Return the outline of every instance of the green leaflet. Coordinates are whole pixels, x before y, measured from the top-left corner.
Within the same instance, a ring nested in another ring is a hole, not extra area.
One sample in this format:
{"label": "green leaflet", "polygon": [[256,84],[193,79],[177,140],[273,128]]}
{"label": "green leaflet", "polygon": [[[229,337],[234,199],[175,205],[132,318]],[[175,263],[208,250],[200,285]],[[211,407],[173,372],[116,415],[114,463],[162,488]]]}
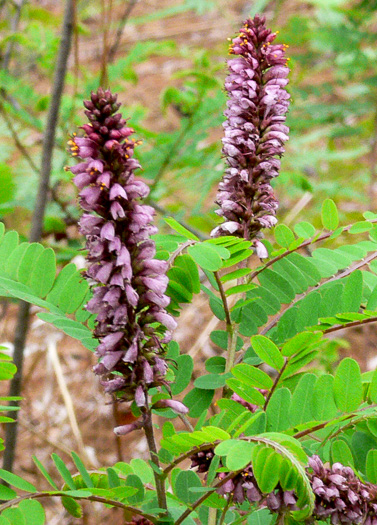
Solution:
{"label": "green leaflet", "polygon": [[316,230],[315,229],[313,225],[308,222],[304,221],[295,224],[294,228],[295,234],[304,239],[308,239],[314,236]]}
{"label": "green leaflet", "polygon": [[243,468],[247,466],[250,462],[252,458],[252,451],[256,444],[246,441],[237,441],[230,449],[226,456],[226,465],[231,471],[235,471]]}
{"label": "green leaflet", "polygon": [[321,216],[323,227],[329,230],[333,231],[338,227],[339,221],[338,213],[337,208],[333,200],[327,198],[322,205]]}
{"label": "green leaflet", "polygon": [[22,513],[20,509],[12,507],[12,508],[5,509],[2,513],[2,517],[6,519],[7,519],[10,524],[11,525],[27,525],[24,514]]}
{"label": "green leaflet", "polygon": [[195,388],[193,388],[185,397],[182,402],[190,409],[189,414],[190,417],[199,417],[203,411],[208,409],[212,401],[214,393],[214,390],[206,390]]}
{"label": "green leaflet", "polygon": [[37,492],[37,489],[32,484],[18,476],[14,474],[3,469],[0,469],[0,478],[8,483],[12,486],[16,488],[20,489],[24,491],[33,493]]}
{"label": "green leaflet", "polygon": [[358,312],[362,298],[363,280],[362,274],[360,270],[357,270],[350,275],[346,281],[341,301],[342,311],[345,312]]}
{"label": "green leaflet", "polygon": [[275,227],[274,233],[276,242],[281,246],[285,248],[289,248],[290,244],[295,241],[295,237],[291,229],[287,226],[283,224],[280,224]]}
{"label": "green leaflet", "polygon": [[263,361],[276,370],[280,370],[284,364],[284,359],[279,350],[279,349],[271,340],[264,336],[260,335],[256,335],[251,338],[251,343],[253,348],[255,352]]}
{"label": "green leaflet", "polygon": [[351,412],[357,409],[361,403],[363,398],[362,392],[362,386],[360,369],[358,363],[354,360],[350,358],[345,358],[340,363],[336,371],[334,382],[334,395],[336,404],[339,410],[343,412]]}
{"label": "green leaflet", "polygon": [[172,394],[176,395],[182,392],[188,386],[190,382],[194,364],[191,356],[187,355],[179,355],[175,360],[177,368],[175,375],[175,381],[171,386]]}
{"label": "green leaflet", "polygon": [[46,518],[44,509],[40,502],[36,500],[24,500],[19,503],[18,508],[22,513],[25,519],[27,525],[43,525],[45,522],[45,518]]}
{"label": "green leaflet", "polygon": [[366,472],[369,482],[372,483],[376,484],[377,482],[377,449],[373,449],[368,452],[366,460]]}
{"label": "green leaflet", "polygon": [[280,478],[280,468],[284,458],[276,452],[274,450],[263,445],[256,445],[252,452],[252,458],[253,472],[257,481],[259,489],[264,493],[267,494],[273,491],[278,483]]}
{"label": "green leaflet", "polygon": [[311,420],[313,419],[311,406],[314,386],[316,382],[316,375],[307,373],[300,380],[293,394],[290,406],[289,415],[290,422],[292,426],[296,426]]}
{"label": "green leaflet", "polygon": [[188,248],[188,253],[197,264],[204,269],[210,271],[216,271],[220,269],[222,265],[222,260],[220,256],[217,252],[215,248],[208,243],[198,243]]}
{"label": "green leaflet", "polygon": [[198,498],[198,494],[192,491],[191,489],[196,488],[202,488],[202,483],[198,475],[193,471],[187,470],[189,471],[180,471],[177,476],[175,480],[175,494],[179,499],[185,503],[189,504],[194,502]]}
{"label": "green leaflet", "polygon": [[232,368],[231,372],[236,378],[246,385],[257,388],[262,389],[270,389],[273,384],[272,380],[263,370],[244,363],[242,363]]}
{"label": "green leaflet", "polygon": [[267,420],[267,426],[266,430],[269,432],[280,432],[288,429],[290,425],[289,413],[291,400],[291,393],[287,388],[283,387],[284,388],[278,388],[272,395],[270,399],[266,410]]}
{"label": "green leaflet", "polygon": [[54,462],[57,469],[65,482],[71,490],[75,490],[76,488],[74,481],[68,469],[63,461],[57,454],[53,453],[52,456],[51,456]]}
{"label": "green leaflet", "polygon": [[312,398],[311,411],[315,419],[319,421],[329,420],[337,414],[338,410],[334,398],[334,391],[333,387],[334,383],[334,376],[326,374],[319,377],[315,385]]}
{"label": "green leaflet", "polygon": [[199,241],[199,238],[191,232],[184,227],[173,218],[169,217],[164,219],[165,222],[175,231],[179,234],[182,235],[188,239]]}
{"label": "green leaflet", "polygon": [[353,456],[351,450],[346,441],[341,439],[337,439],[331,443],[331,455],[332,463],[339,462],[343,465],[346,466],[354,467],[354,463]]}
{"label": "green leaflet", "polygon": [[284,304],[292,301],[295,297],[295,293],[290,283],[284,278],[276,272],[268,268],[258,275],[260,285],[268,289],[271,293],[277,297],[280,302]]}

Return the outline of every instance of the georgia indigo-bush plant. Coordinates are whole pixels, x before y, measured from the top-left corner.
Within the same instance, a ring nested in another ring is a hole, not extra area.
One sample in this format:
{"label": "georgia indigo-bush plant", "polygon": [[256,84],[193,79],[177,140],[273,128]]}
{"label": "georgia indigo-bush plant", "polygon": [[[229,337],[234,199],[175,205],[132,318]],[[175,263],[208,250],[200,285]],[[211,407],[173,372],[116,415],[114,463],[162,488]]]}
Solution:
{"label": "georgia indigo-bush plant", "polygon": [[[372,262],[377,258],[377,214],[365,212],[363,221],[340,227],[336,206],[330,198],[323,202],[320,231],[307,221],[296,224],[293,230],[277,221],[278,200],[270,181],[277,176],[289,131],[285,123],[289,102],[286,45],[275,43],[276,34],[268,29],[262,16],[247,20],[231,43],[225,87],[228,97],[222,149],[227,165],[217,196],[219,221],[210,238],[203,241],[172,218],[165,221],[175,233],[159,233],[154,223],[154,208],[145,202],[150,190],[139,174],[140,165],[133,152],[139,143],[120,112],[116,95],[101,87],[84,103],[89,121],[69,141],[70,151],[80,162],[69,168],[79,191],[80,231],[86,239],[87,268],[82,273],[69,264],[56,276],[53,250],[33,245],[19,244],[16,232],[1,233],[0,293],[26,300],[49,311],[38,315],[81,342],[99,358],[94,370],[112,403],[129,403],[136,420],[113,430],[125,440],[136,429],[144,429],[151,459],[143,463],[150,481],[143,487],[145,476],[123,462],[95,472],[88,471],[77,454],[71,453],[78,472],[71,474],[57,455],[52,457],[64,483],[55,482],[36,458],[36,465],[52,488],[41,491],[23,479],[1,469],[0,478],[25,493],[21,495],[8,486],[0,486],[1,518],[5,525],[20,516],[34,515],[33,524],[44,524],[44,510],[37,499],[57,495],[73,517],[81,517],[80,500],[96,501],[125,510],[125,523],[169,523],[190,525],[327,523],[377,525],[377,371],[361,373],[358,363],[348,356],[340,361],[334,372],[323,369],[321,357],[331,343],[328,334],[377,321],[377,276]],[[207,294],[210,310],[224,327],[207,334],[218,347],[218,355],[208,358],[201,375],[192,381],[193,361],[172,339],[182,306],[199,293]],[[10,376],[14,371],[10,363],[2,363]],[[61,300],[69,292],[72,297],[68,303]]]}

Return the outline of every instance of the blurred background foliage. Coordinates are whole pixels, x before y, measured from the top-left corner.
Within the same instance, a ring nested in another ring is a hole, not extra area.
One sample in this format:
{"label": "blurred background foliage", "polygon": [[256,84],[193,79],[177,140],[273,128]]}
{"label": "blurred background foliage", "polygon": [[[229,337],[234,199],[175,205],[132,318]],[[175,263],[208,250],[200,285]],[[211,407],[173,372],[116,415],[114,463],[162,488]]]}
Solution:
{"label": "blurred background foliage", "polygon": [[[226,72],[227,37],[232,37],[245,17],[263,12],[272,30],[279,30],[278,40],[289,45],[291,73],[289,88],[293,102],[288,118],[291,134],[280,177],[274,184],[281,203],[280,219],[288,224],[300,220],[313,220],[324,198],[331,196],[339,206],[344,223],[356,220],[367,209],[375,209],[377,197],[377,49],[376,41],[377,3],[372,0],[274,0],[236,1],[224,0],[167,0],[161,1],[77,0],[73,43],[54,154],[50,198],[45,220],[45,238],[57,250],[62,261],[71,259],[81,246],[74,224],[77,218],[74,190],[63,167],[69,162],[66,144],[68,136],[82,121],[82,100],[101,83],[118,92],[124,113],[144,143],[136,150],[151,188],[150,200],[161,215],[172,215],[206,236],[217,220],[214,202],[217,185],[224,168],[221,152],[222,121],[226,98],[222,87]],[[15,228],[26,236],[37,187],[42,138],[60,33],[63,3],[54,1],[1,0],[0,5],[0,200],[0,217],[8,228]]]}

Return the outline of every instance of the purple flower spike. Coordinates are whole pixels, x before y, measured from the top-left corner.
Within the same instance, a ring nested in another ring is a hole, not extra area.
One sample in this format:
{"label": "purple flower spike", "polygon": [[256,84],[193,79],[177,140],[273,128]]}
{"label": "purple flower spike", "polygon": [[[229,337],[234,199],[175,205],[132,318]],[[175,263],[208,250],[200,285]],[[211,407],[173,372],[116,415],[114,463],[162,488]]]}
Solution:
{"label": "purple flower spike", "polygon": [[[84,136],[79,138],[75,134],[68,143],[73,156],[83,161],[70,169],[75,176],[74,181],[80,192],[80,205],[86,212],[80,220],[80,231],[86,238],[88,268],[86,273],[93,290],[93,297],[86,306],[89,312],[98,314],[94,334],[100,343],[96,351],[99,361],[93,370],[100,376],[104,390],[120,401],[135,401],[138,406],[143,407],[147,405],[147,389],[165,384],[166,364],[163,343],[171,338],[170,332],[175,326],[175,322],[165,310],[170,300],[165,294],[168,280],[165,274],[167,267],[165,262],[152,259],[156,252],[155,245],[149,236],[157,230],[153,225],[154,209],[141,203],[140,199],[148,196],[149,188],[143,181],[135,179],[134,171],[141,166],[133,157],[135,146],[140,143],[129,138],[133,131],[117,111],[120,106],[115,95],[100,88],[84,105],[90,123],[83,126]],[[114,429],[117,434],[125,434],[139,427],[139,422]]]}
{"label": "purple flower spike", "polygon": [[272,43],[277,35],[266,28],[264,18],[257,15],[245,22],[238,36],[232,40],[229,53],[237,57],[228,60],[229,74],[225,82],[225,88],[229,97],[225,114],[227,118],[224,127],[223,151],[228,167],[219,188],[217,199],[220,209],[215,212],[226,220],[212,231],[212,236],[233,235],[253,240],[259,256],[266,258],[266,254],[257,238],[261,229],[275,225],[277,221],[275,215],[278,204],[270,183],[272,178],[278,176],[280,165],[280,158],[284,152],[284,144],[288,137],[289,128],[284,125],[290,96],[285,90],[289,70],[285,56],[286,45]]}

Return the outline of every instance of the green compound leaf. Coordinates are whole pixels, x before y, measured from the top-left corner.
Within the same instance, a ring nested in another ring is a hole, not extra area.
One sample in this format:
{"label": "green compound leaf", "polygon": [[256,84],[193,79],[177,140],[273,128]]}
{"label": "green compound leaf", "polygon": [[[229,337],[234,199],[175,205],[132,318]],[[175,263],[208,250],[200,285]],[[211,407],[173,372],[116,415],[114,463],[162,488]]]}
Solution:
{"label": "green compound leaf", "polygon": [[339,220],[337,208],[333,200],[327,198],[323,203],[321,212],[321,216],[323,227],[331,231],[336,230],[339,224]]}
{"label": "green compound leaf", "polygon": [[357,362],[353,359],[349,358],[344,358],[338,366],[335,376],[334,385],[334,395],[336,404],[339,410],[343,412],[351,412],[357,409],[363,401],[363,392],[360,368]]}

